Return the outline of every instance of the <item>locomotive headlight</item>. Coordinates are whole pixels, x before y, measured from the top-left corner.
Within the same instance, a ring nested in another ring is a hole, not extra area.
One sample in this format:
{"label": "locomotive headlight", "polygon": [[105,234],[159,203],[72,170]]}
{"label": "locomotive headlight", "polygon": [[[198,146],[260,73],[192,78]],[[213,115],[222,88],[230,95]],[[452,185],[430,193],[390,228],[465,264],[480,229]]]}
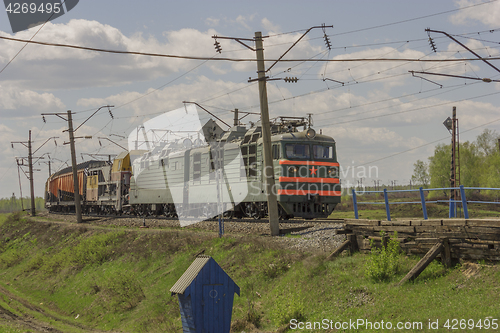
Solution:
{"label": "locomotive headlight", "polygon": [[291,174],[295,174],[297,171],[297,167],[293,166],[290,166],[288,169],[288,173]]}
{"label": "locomotive headlight", "polygon": [[329,177],[333,177],[337,176],[337,169],[335,168],[332,168],[328,169],[328,175]]}
{"label": "locomotive headlight", "polygon": [[309,128],[306,133],[306,137],[309,139],[314,139],[314,138],[316,135],[316,133],[314,129],[310,128]]}

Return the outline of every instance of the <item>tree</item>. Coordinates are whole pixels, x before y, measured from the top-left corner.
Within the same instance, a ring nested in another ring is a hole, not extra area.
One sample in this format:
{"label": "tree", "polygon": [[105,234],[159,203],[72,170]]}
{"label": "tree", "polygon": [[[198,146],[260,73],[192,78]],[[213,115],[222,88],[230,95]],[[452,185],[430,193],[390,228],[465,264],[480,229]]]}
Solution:
{"label": "tree", "polygon": [[483,158],[479,152],[478,146],[475,143],[466,142],[460,145],[460,157],[461,173],[460,177],[461,183],[457,185],[463,185],[467,187],[476,187],[480,186],[481,175],[484,171],[481,167],[481,161],[485,159]]}
{"label": "tree", "polygon": [[434,156],[429,157],[429,164],[430,186],[433,188],[441,188],[450,186],[451,156],[451,144],[449,145],[440,144],[435,147]]}
{"label": "tree", "polygon": [[422,187],[427,187],[429,184],[430,178],[428,170],[428,165],[423,162],[424,161],[418,160],[414,163],[414,172],[411,178],[411,179],[414,184],[418,184],[424,186]]}
{"label": "tree", "polygon": [[480,153],[486,156],[488,156],[498,151],[497,144],[500,137],[500,136],[496,131],[488,129],[485,129],[476,139],[476,144],[478,148]]}
{"label": "tree", "polygon": [[[496,132],[486,128],[476,139],[473,143],[468,141],[461,143],[459,148],[460,160],[460,177],[461,185],[468,187],[489,187],[500,188],[500,152],[497,146],[500,135]],[[450,187],[451,167],[451,145],[440,144],[435,147],[434,155],[430,157],[428,166],[423,162],[419,160],[414,164],[414,173],[411,180],[423,184],[423,178],[418,178],[425,175],[424,170],[428,169],[428,177],[430,177],[430,187],[435,188],[443,188]]]}

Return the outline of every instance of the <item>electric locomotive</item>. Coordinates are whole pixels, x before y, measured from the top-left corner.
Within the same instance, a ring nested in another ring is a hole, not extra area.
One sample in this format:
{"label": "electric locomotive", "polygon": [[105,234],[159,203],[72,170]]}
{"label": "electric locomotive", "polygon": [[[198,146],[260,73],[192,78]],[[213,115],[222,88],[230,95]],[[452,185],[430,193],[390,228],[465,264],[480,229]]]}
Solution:
{"label": "electric locomotive", "polygon": [[[268,213],[264,171],[262,129],[258,122],[249,129],[236,125],[224,132],[213,120],[209,120],[200,131],[204,140],[186,138],[170,142],[159,142],[150,151],[138,150],[122,152],[112,162],[92,161],[78,165],[78,173],[83,212],[125,213],[208,218],[215,216],[220,209],[228,216],[264,218]],[[333,138],[315,132],[310,126],[309,121],[303,118],[281,117],[271,125],[271,144],[275,181],[274,191],[277,196],[280,218],[298,217],[305,218],[323,218],[329,216],[340,200],[341,192],[335,142]],[[71,167],[50,176],[46,186],[46,207],[52,211],[74,211]]]}
{"label": "electric locomotive", "polygon": [[[217,215],[217,205],[219,201],[226,216],[243,216],[261,218],[267,215],[267,198],[264,190],[265,184],[264,174],[262,129],[258,123],[248,130],[241,126],[235,126],[224,132],[212,121],[209,126],[204,126],[205,143],[198,140],[193,143],[188,139],[171,143],[163,143],[134,161],[130,192],[130,204],[133,211],[149,214],[164,214],[168,216],[187,216],[209,218]],[[272,125],[271,134],[272,154],[276,185],[273,190],[277,194],[280,218],[295,217],[309,218],[328,217],[339,202],[341,193],[337,159],[334,139],[328,136],[315,133],[304,118],[283,117]],[[303,131],[298,130],[298,126],[305,126]],[[219,183],[222,189],[218,190]]]}

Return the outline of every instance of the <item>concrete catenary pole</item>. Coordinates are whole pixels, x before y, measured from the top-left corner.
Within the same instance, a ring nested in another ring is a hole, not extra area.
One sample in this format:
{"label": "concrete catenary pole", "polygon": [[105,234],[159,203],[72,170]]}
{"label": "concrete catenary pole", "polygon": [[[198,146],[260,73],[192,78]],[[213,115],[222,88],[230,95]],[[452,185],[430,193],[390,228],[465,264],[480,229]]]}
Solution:
{"label": "concrete catenary pole", "polygon": [[36,215],[35,203],[34,188],[33,164],[32,161],[32,147],[31,134],[31,130],[29,130],[28,150],[28,154],[29,174],[30,185],[31,205],[31,215],[34,216]]}
{"label": "concrete catenary pole", "polygon": [[275,192],[275,183],[273,162],[271,152],[271,136],[268,106],[265,65],[264,58],[264,53],[262,36],[262,32],[255,32],[255,37],[257,61],[257,68],[259,83],[259,91],[261,114],[261,118],[263,142],[264,168],[264,173],[268,207],[269,221],[271,233],[272,236],[279,236],[279,222],[277,196]]}
{"label": "concrete catenary pole", "polygon": [[68,128],[69,135],[71,155],[72,163],[72,167],[74,186],[74,193],[75,211],[77,218],[77,223],[82,223],[82,216],[80,196],[79,189],[79,185],[77,171],[77,166],[75,149],[74,136],[73,130],[72,115],[70,110],[67,111],[68,119],[68,124],[69,130]]}

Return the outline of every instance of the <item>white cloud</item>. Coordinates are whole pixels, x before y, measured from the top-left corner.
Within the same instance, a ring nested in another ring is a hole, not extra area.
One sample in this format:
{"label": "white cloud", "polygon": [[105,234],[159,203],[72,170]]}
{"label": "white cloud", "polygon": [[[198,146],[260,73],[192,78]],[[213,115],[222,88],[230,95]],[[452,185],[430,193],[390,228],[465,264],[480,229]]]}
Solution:
{"label": "white cloud", "polygon": [[[126,106],[126,110],[132,110],[134,115],[139,116],[148,114],[165,112],[176,109],[182,106],[181,102],[186,101],[199,102],[211,97],[220,95],[221,96],[214,104],[221,109],[211,110],[229,122],[232,120],[232,115],[228,110],[247,105],[252,105],[258,102],[258,92],[255,86],[251,86],[247,83],[237,83],[219,80],[212,80],[204,76],[199,76],[192,81],[186,84],[179,84],[175,86],[170,86],[156,91],[149,89],[143,93],[126,91],[121,93],[103,98],[86,98],[78,100],[78,105],[85,107],[97,107],[109,103],[116,105],[120,105],[126,102],[138,99],[137,101]],[[115,116],[120,117],[122,110],[117,110]],[[137,99],[147,93],[151,93],[145,98]],[[228,93],[237,89],[242,89],[229,95]],[[236,107],[232,101],[238,101]],[[207,102],[210,106],[213,102]]]}
{"label": "white cloud", "polygon": [[250,23],[254,20],[255,16],[255,14],[247,16],[239,15],[234,21],[243,27],[247,30],[251,30],[251,26],[248,24]]}
{"label": "white cloud", "polygon": [[220,21],[220,19],[214,18],[213,18],[210,17],[205,20],[205,24],[211,27],[214,27],[219,25]]}
{"label": "white cloud", "polygon": [[276,33],[280,31],[281,30],[279,26],[272,23],[269,19],[265,18],[264,17],[261,21],[262,26],[270,33]]}
{"label": "white cloud", "polygon": [[[35,45],[28,45],[24,51],[9,67],[3,74],[3,80],[19,82],[32,89],[46,89],[73,88],[122,85],[127,83],[153,79],[180,71],[189,70],[197,65],[192,60],[126,55],[110,54],[64,48]],[[48,22],[35,40],[115,50],[134,51],[163,54],[210,57],[215,53],[211,36],[216,34],[215,30],[210,29],[204,32],[193,29],[183,29],[176,31],[167,31],[162,34],[167,41],[161,41],[151,36],[146,37],[138,33],[129,37],[122,34],[118,29],[95,21],[81,20],[72,20],[66,24],[55,24]],[[22,44],[16,42],[0,40],[0,65],[4,64],[17,53]],[[16,38],[27,39],[31,37],[30,32],[24,31],[16,34]]]}
{"label": "white cloud", "polygon": [[0,85],[0,111],[3,118],[17,117],[17,118],[35,115],[39,116],[41,112],[52,112],[55,110],[64,110],[65,106],[60,99],[56,97],[51,93],[40,93],[30,90],[21,88],[15,85],[14,85],[4,83]]}
{"label": "white cloud", "polygon": [[[456,25],[468,25],[472,23],[472,21],[478,21],[492,28],[497,28],[498,24],[498,19],[500,16],[500,2],[494,2],[488,4],[477,6],[470,8],[462,10],[455,14],[450,17],[451,22]],[[456,0],[456,5],[460,8],[468,7],[477,4],[483,3],[485,1],[477,0]]]}

